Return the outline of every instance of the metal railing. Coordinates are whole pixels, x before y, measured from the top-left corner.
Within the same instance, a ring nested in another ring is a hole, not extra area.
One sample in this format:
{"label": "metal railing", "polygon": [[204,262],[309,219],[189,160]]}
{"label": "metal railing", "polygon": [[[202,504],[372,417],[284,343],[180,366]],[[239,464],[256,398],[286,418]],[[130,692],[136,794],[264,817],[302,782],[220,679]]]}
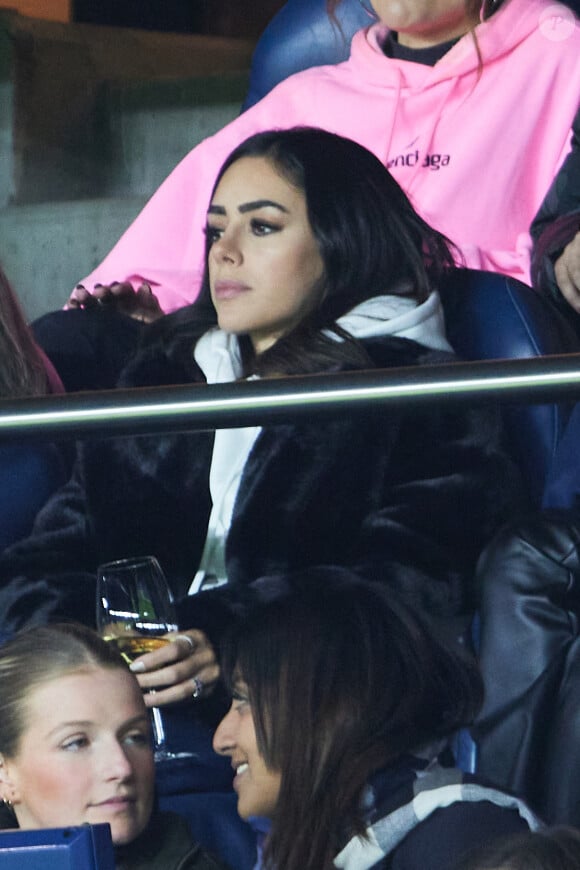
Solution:
{"label": "metal railing", "polygon": [[79,438],[94,436],[114,436],[173,431],[187,431],[271,424],[306,418],[322,418],[338,414],[368,412],[388,404],[395,406],[492,401],[504,403],[524,402],[539,403],[580,397],[580,354],[527,359],[453,363],[392,369],[248,381],[205,386],[192,385],[92,392],[0,402],[0,442],[11,440],[42,440],[59,436]]}

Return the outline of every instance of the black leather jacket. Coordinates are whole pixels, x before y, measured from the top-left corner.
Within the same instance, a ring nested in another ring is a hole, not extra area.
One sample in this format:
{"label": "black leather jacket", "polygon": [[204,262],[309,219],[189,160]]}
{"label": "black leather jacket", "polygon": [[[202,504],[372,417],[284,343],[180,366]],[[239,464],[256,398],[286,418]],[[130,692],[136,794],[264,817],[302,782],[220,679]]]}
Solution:
{"label": "black leather jacket", "polygon": [[573,511],[547,511],[530,516],[503,529],[484,551],[478,566],[478,578],[481,588],[481,663],[486,689],[486,700],[473,732],[479,746],[478,773],[524,796],[536,811],[550,823],[580,824],[580,754],[578,750],[580,730],[580,513]]}
{"label": "black leather jacket", "polygon": [[572,131],[572,148],[550,188],[532,224],[531,233],[534,243],[532,262],[532,283],[537,289],[552,296],[558,300],[562,299],[554,274],[554,264],[567,244],[571,241],[580,229],[580,108],[574,120]]}

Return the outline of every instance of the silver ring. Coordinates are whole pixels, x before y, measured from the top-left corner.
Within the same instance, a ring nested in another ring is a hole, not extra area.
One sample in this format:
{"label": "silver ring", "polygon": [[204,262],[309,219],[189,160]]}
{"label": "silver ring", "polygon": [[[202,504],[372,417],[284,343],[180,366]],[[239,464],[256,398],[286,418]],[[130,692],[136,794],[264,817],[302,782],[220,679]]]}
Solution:
{"label": "silver ring", "polygon": [[202,695],[204,688],[203,681],[196,677],[192,679],[193,686],[194,688],[192,694],[192,698],[197,701]]}

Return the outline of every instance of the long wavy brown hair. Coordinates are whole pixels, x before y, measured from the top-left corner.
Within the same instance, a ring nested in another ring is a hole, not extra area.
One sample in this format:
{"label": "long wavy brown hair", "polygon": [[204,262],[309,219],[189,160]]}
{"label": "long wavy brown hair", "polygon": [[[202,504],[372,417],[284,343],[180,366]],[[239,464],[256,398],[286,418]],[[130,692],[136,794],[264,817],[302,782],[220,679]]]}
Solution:
{"label": "long wavy brown hair", "polygon": [[472,720],[482,701],[481,677],[472,659],[443,645],[418,615],[398,602],[387,584],[365,582],[344,568],[327,566],[260,580],[253,588],[258,602],[242,622],[234,626],[222,646],[222,672],[226,685],[234,689],[239,680],[246,684],[260,752],[268,768],[282,774],[275,815],[264,854],[264,866],[271,870],[332,870],[334,857],[352,834],[363,834],[365,827],[360,799],[370,775],[410,752],[445,737]]}
{"label": "long wavy brown hair", "polygon": [[48,390],[47,375],[41,355],[30,330],[19,302],[1,266],[0,267],[0,398],[11,398],[37,396],[46,394]]}
{"label": "long wavy brown hair", "polygon": [[[324,264],[324,295],[317,309],[261,355],[255,355],[246,336],[240,336],[240,344],[247,374],[255,373],[262,377],[318,373],[343,365],[363,368],[370,362],[362,345],[335,323],[340,317],[365,300],[384,293],[398,293],[422,302],[443,282],[460,256],[448,239],[428,225],[415,211],[405,193],[377,157],[356,142],[318,128],[297,127],[259,133],[242,142],[223,163],[214,188],[231,164],[245,157],[263,157],[270,161],[276,171],[305,196],[309,222]],[[148,340],[160,346],[169,359],[191,357],[192,348],[202,334],[217,323],[217,314],[211,299],[207,263],[211,241],[206,246],[206,266],[200,294],[193,304],[157,321],[151,328]],[[340,342],[327,335],[329,331],[340,337]]]}

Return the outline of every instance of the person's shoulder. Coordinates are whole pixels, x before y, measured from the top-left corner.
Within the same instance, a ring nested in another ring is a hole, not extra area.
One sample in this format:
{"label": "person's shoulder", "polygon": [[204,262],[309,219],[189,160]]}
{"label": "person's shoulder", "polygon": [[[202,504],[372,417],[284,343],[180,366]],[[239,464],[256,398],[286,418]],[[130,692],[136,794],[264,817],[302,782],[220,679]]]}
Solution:
{"label": "person's shoulder", "polygon": [[[178,837],[183,845],[183,851],[178,861],[174,866],[174,870],[227,870],[226,865],[219,861],[217,857],[209,853],[198,843],[192,841],[188,824],[183,818],[173,813],[163,813],[163,822],[169,826],[169,830],[173,832],[173,836]],[[163,870],[173,870],[169,864],[163,864]]]}
{"label": "person's shoulder", "polygon": [[266,121],[271,127],[275,122],[285,127],[307,124],[311,115],[313,125],[316,115],[323,107],[318,104],[315,96],[322,91],[326,94],[335,90],[342,91],[346,80],[351,76],[351,61],[347,60],[339,63],[314,66],[295,72],[278,83],[240,118],[252,123],[258,122],[263,126]]}
{"label": "person's shoulder", "polygon": [[580,39],[580,22],[572,10],[563,3],[555,3],[551,0],[506,0],[499,10],[484,23],[485,30],[481,34],[486,55],[489,42],[501,56],[506,50],[518,49],[516,56],[521,60],[521,51],[530,50],[536,58],[541,49],[542,63],[539,68],[546,67],[547,71],[553,63],[569,68],[571,63],[575,69],[580,61],[578,50]]}
{"label": "person's shoulder", "polygon": [[[317,103],[313,96],[319,89],[332,92],[335,88],[343,90],[347,82],[359,82],[360,77],[359,60],[370,54],[381,60],[381,71],[384,67],[387,59],[378,47],[368,40],[366,31],[360,30],[353,35],[350,54],[346,59],[331,63],[322,63],[300,69],[283,78],[236,120],[242,127],[246,120],[252,124],[257,119],[270,119],[296,105],[299,113],[295,123],[306,123],[308,114],[315,115],[326,107]],[[290,126],[287,117],[280,119],[284,127]]]}
{"label": "person's shoulder", "polygon": [[226,865],[220,862],[213,856],[203,850],[201,846],[197,845],[192,847],[188,854],[184,856],[180,863],[176,866],[175,870],[227,870]]}
{"label": "person's shoulder", "polygon": [[[168,353],[168,347],[174,340],[176,345],[179,338],[168,331],[163,342],[163,335],[150,341],[143,342],[123,370],[117,385],[122,388],[175,385],[199,382],[203,382],[204,378],[193,357],[193,339],[190,353]],[[187,345],[187,338],[182,342]]]}
{"label": "person's shoulder", "polygon": [[459,800],[447,806],[442,805],[416,826],[405,838],[393,854],[390,866],[391,870],[409,870],[428,862],[430,870],[446,870],[470,849],[494,838],[529,830],[529,825],[515,806],[506,806],[494,802],[482,787],[480,800]]}
{"label": "person's shoulder", "polygon": [[[188,823],[184,817],[172,812],[157,813],[157,823],[163,828],[165,837],[172,842],[175,851],[181,851],[174,870],[226,870],[225,865],[219,861],[216,857],[208,852],[198,843],[193,841]],[[164,865],[164,870],[170,870],[170,864]]]}
{"label": "person's shoulder", "polygon": [[173,812],[158,812],[153,815],[144,833],[135,841],[128,846],[117,851],[117,870],[224,870],[224,866],[215,858],[204,850],[199,844],[194,842],[186,819]]}

